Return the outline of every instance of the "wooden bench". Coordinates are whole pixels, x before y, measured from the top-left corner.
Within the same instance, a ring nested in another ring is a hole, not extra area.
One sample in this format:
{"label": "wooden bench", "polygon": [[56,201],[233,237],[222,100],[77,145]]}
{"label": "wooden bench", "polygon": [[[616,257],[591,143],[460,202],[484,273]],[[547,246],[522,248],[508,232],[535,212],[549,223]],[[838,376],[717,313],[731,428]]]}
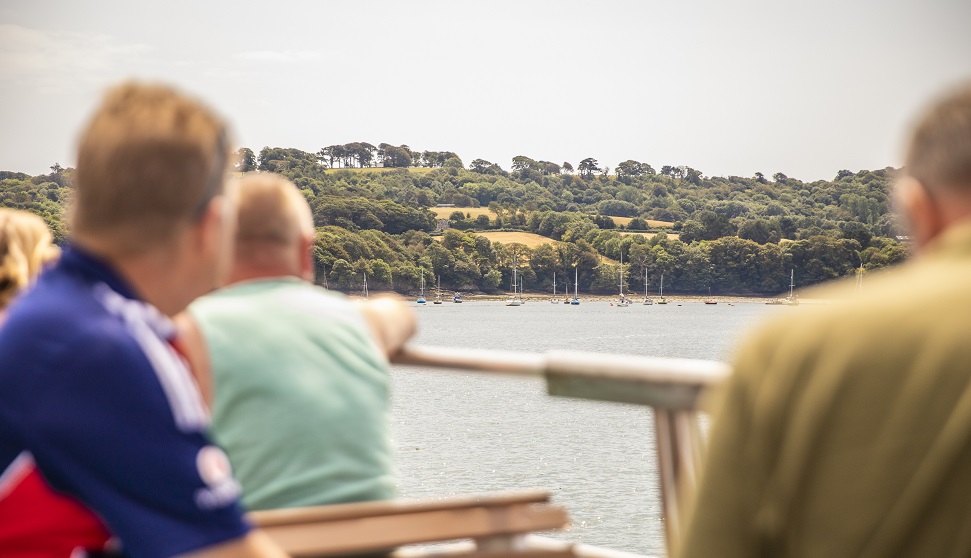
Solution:
{"label": "wooden bench", "polygon": [[512,555],[522,557],[574,556],[569,545],[553,548],[538,548],[527,543],[526,534],[565,528],[569,521],[566,509],[550,504],[550,494],[542,491],[521,491],[449,498],[432,501],[409,501],[399,500],[271,510],[252,512],[249,517],[286,551],[294,556],[330,556],[389,553],[393,549],[406,545],[465,539],[472,539],[476,544],[464,547],[460,555],[483,557]]}

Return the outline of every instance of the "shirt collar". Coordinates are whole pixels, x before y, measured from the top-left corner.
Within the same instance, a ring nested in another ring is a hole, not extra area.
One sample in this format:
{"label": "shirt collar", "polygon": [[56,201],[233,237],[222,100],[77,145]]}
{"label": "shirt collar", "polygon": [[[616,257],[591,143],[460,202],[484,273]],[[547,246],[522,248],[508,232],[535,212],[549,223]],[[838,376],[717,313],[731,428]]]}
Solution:
{"label": "shirt collar", "polygon": [[78,273],[95,282],[100,282],[105,284],[114,291],[128,299],[141,300],[134,289],[106,260],[86,250],[75,245],[68,245],[62,254],[57,266],[71,272]]}
{"label": "shirt collar", "polygon": [[936,257],[965,256],[971,253],[971,219],[967,219],[950,227],[942,233],[927,246],[926,252],[927,256]]}

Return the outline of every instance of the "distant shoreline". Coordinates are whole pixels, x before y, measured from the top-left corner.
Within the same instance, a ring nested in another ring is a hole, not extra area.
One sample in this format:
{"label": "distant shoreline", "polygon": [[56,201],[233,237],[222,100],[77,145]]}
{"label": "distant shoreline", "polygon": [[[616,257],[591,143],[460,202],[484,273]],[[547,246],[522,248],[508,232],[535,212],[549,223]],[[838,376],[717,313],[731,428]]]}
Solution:
{"label": "distant shoreline", "polygon": [[[732,304],[737,303],[756,303],[763,304],[785,298],[784,294],[776,297],[734,295],[714,296],[710,297],[701,295],[666,295],[665,298],[669,304],[684,303],[702,303],[710,298],[718,303]],[[463,302],[489,302],[504,301],[509,298],[510,294],[471,294],[460,293]],[[617,302],[618,295],[580,295],[580,302]],[[549,303],[551,295],[539,293],[525,293],[522,298],[527,302]],[[394,292],[371,292],[371,296],[382,295],[396,296],[414,302],[418,295],[404,296]],[[643,295],[632,294],[627,296],[633,305],[641,305],[643,301]],[[800,304],[821,304],[827,301],[813,299],[799,299]],[[452,294],[447,295],[443,294],[442,303],[452,304]],[[435,299],[434,295],[426,295],[427,304],[432,304]],[[653,293],[650,298],[656,303],[659,297]],[[564,295],[560,294],[557,297],[561,304],[564,299]],[[350,294],[351,298],[362,298],[356,294]]]}

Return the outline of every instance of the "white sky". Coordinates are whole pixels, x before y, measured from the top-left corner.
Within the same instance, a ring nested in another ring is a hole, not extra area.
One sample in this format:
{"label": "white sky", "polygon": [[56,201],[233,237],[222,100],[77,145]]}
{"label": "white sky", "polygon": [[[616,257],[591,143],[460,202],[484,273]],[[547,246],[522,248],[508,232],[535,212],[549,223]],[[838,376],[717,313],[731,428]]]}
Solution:
{"label": "white sky", "polygon": [[167,81],[206,100],[233,123],[239,143],[258,152],[263,146],[294,147],[309,151],[352,141],[406,143],[415,149],[456,151],[466,163],[481,157],[509,169],[513,155],[574,164],[589,155],[612,167],[629,157],[655,166],[687,164],[711,176],[782,172],[802,180],[831,179],[838,170],[899,166],[902,139],[916,110],[943,88],[971,79],[971,2],[964,0],[771,0],[489,1],[308,1],[243,2],[172,0],[162,2],[6,0],[0,5],[0,169],[40,174],[55,162],[72,167],[75,136],[104,87],[127,77]]}

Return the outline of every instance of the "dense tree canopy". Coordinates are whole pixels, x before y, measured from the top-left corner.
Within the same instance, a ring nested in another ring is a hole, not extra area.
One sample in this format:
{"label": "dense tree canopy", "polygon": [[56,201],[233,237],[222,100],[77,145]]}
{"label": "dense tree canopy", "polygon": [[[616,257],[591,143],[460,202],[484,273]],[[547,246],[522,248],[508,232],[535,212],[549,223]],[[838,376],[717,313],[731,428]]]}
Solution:
{"label": "dense tree canopy", "polygon": [[[553,273],[571,275],[576,267],[582,292],[611,293],[616,289],[618,260],[623,254],[627,284],[635,291],[665,275],[665,291],[770,294],[785,291],[793,268],[801,287],[850,274],[862,264],[869,269],[900,263],[907,255],[907,247],[896,240],[897,220],[890,211],[889,192],[893,169],[858,172],[840,170],[833,181],[803,182],[777,171],[769,181],[760,171],[752,177],[709,177],[687,165],[663,165],[657,173],[650,164],[631,159],[617,163],[612,176],[594,157],[584,158],[575,167],[518,155],[510,163],[509,172],[489,160],[473,159],[466,170],[455,152],[416,150],[402,144],[354,142],[324,147],[314,154],[291,148],[238,149],[235,170],[277,171],[293,180],[310,202],[318,232],[313,254],[319,283],[350,292],[361,289],[365,272],[371,288],[414,292],[423,272],[427,283],[440,276],[442,288],[490,292],[502,291],[510,285],[514,253],[527,290],[550,291]],[[46,176],[0,171],[0,205],[33,211],[48,221],[59,243],[66,239],[64,209],[73,196],[72,171],[55,164]],[[478,233],[497,230],[528,231],[550,239],[539,247],[493,242]],[[431,210],[438,204],[450,204],[445,232],[435,232],[439,220]]]}

